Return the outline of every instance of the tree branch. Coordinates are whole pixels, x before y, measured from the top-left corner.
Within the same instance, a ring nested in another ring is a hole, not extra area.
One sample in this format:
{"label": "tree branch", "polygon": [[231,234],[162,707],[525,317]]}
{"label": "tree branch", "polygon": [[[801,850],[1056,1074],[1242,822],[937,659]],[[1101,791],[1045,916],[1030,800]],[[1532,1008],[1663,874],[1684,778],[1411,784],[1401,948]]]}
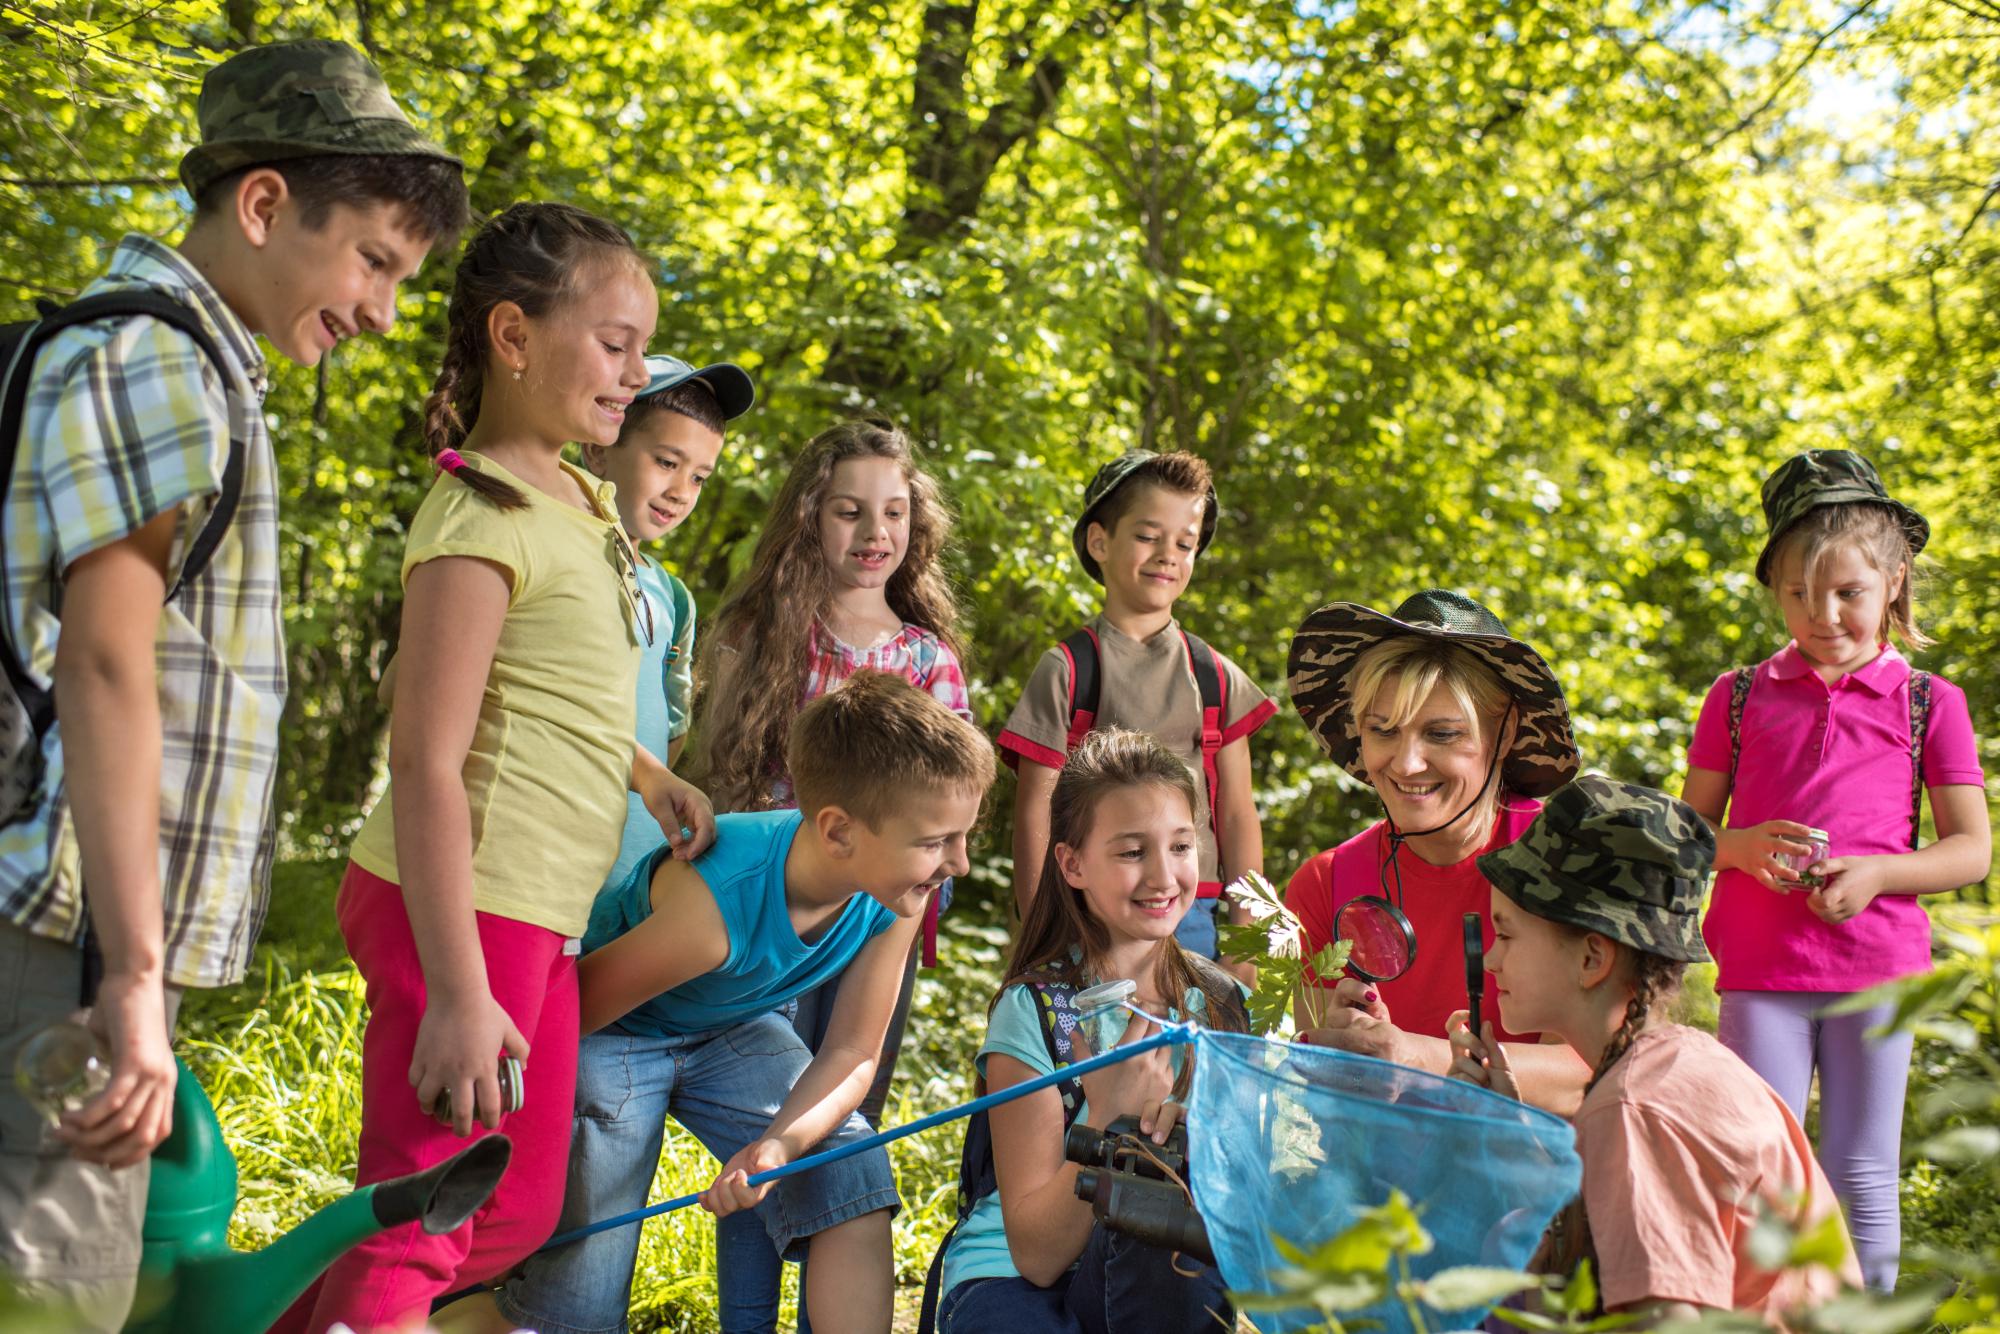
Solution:
{"label": "tree branch", "polygon": [[145,176],[90,178],[44,177],[10,177],[0,177],[0,185],[8,185],[31,189],[94,189],[108,187],[171,188],[179,184],[177,178],[168,176]]}

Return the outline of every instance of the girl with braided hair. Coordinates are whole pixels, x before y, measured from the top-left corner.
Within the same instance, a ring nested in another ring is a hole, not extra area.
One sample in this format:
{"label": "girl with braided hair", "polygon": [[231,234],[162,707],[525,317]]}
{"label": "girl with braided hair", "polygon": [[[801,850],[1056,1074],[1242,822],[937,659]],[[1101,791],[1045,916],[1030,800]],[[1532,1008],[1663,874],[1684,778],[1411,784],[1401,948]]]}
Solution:
{"label": "girl with braided hair", "polygon": [[563,1201],[580,1033],[576,957],[594,895],[619,851],[628,786],[643,796],[681,855],[691,857],[714,832],[697,794],[634,746],[636,674],[652,626],[610,486],[562,460],[568,443],[614,444],[628,406],[649,382],[644,352],[658,304],[639,252],[620,228],[568,205],[525,203],[498,214],[471,240],[456,272],[444,361],[426,409],[426,437],[439,474],[412,522],[402,568],[405,598],[391,726],[389,787],[358,833],[337,901],[338,924],[367,988],[370,1015],[364,1043],[358,1184],[426,1169],[463,1147],[464,1138],[504,1129],[514,1145],[508,1173],[472,1223],[444,1236],[426,1236],[416,1224],[391,1229],[349,1251],[280,1323],[318,1333],[338,1320],[365,1331],[422,1326],[436,1297],[500,1275],[551,1235]]}
{"label": "girl with braided hair", "polygon": [[[1575,1122],[1583,1191],[1542,1254],[1561,1258],[1543,1267],[1567,1274],[1581,1255],[1594,1255],[1604,1307],[1655,1321],[1694,1316],[1704,1309],[1742,1309],[1781,1329],[1792,1313],[1824,1301],[1842,1282],[1858,1287],[1861,1277],[1832,1188],[1789,1107],[1741,1059],[1708,1034],[1669,1022],[1663,1014],[1688,963],[1709,958],[1697,926],[1701,897],[1713,863],[1715,836],[1694,808],[1654,790],[1587,774],[1553,796],[1521,840],[1478,859],[1490,884],[1495,943],[1486,956],[1504,1025],[1558,1035],[1594,1070]],[[1771,1270],[1758,1263],[1749,1247],[1753,1226],[1769,1211],[1802,1233],[1822,1228],[1838,1234],[1842,1262],[1834,1269]],[[1519,1098],[1508,1052],[1488,1020],[1474,1036],[1462,1010],[1451,1017],[1454,1076]]]}

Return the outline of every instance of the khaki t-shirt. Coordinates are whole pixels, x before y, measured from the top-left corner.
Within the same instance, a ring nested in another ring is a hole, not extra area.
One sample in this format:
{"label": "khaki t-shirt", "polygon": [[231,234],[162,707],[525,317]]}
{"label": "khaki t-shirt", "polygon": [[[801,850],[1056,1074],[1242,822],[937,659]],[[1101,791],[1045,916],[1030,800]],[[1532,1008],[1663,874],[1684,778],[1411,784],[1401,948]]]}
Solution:
{"label": "khaki t-shirt", "polygon": [[[1575,1120],[1585,1206],[1598,1257],[1601,1292],[1607,1309],[1641,1301],[1673,1301],[1756,1313],[1776,1328],[1787,1310],[1824,1301],[1838,1289],[1840,1279],[1822,1269],[1774,1272],[1759,1267],[1749,1254],[1749,1236],[1761,1207],[1773,1207],[1802,1231],[1839,1212],[1838,1201],[1802,1129],[1780,1097],[1743,1061],[1706,1033],[1673,1024],[1643,1031],[1585,1100]],[[1841,1276],[1858,1288],[1862,1278],[1850,1247]]]}
{"label": "khaki t-shirt", "polygon": [[[475,908],[580,938],[594,897],[619,852],[635,736],[635,703],[642,639],[617,544],[623,540],[611,485],[563,464],[598,507],[595,516],[546,495],[475,452],[464,454],[468,466],[510,480],[530,497],[527,509],[503,511],[445,472],[436,480],[411,525],[402,571],[404,582],[419,564],[442,557],[471,555],[507,570],[512,591],[463,772],[470,807]],[[350,853],[355,863],[374,874],[398,884],[391,784],[367,817]],[[397,692],[422,691],[424,682],[403,676]]]}
{"label": "khaki t-shirt", "polygon": [[[1195,779],[1201,879],[1211,883],[1218,879],[1218,858],[1210,823],[1201,752],[1201,699],[1189,660],[1189,648],[1176,621],[1144,642],[1125,635],[1100,615],[1088,623],[1099,643],[1100,683],[1095,729],[1118,727],[1152,734],[1186,763]],[[1057,769],[1063,764],[1071,715],[1069,659],[1059,644],[1040,659],[997,742],[1010,765],[1023,759]],[[1223,742],[1225,746],[1258,730],[1277,711],[1274,703],[1238,666],[1218,651],[1223,685]]]}

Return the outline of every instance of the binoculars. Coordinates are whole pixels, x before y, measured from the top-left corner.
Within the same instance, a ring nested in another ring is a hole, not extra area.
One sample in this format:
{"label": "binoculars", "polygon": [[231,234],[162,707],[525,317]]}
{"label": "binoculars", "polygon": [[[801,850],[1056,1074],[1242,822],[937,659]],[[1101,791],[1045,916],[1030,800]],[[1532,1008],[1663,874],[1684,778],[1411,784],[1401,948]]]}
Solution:
{"label": "binoculars", "polygon": [[1093,1215],[1111,1229],[1157,1247],[1181,1253],[1210,1265],[1216,1263],[1205,1226],[1182,1185],[1169,1178],[1169,1171],[1182,1182],[1187,1181],[1187,1139],[1185,1126],[1176,1125],[1163,1146],[1140,1134],[1137,1117],[1123,1115],[1101,1130],[1085,1124],[1072,1124],[1065,1139],[1065,1158],[1082,1166],[1075,1180],[1075,1196],[1091,1203]]}

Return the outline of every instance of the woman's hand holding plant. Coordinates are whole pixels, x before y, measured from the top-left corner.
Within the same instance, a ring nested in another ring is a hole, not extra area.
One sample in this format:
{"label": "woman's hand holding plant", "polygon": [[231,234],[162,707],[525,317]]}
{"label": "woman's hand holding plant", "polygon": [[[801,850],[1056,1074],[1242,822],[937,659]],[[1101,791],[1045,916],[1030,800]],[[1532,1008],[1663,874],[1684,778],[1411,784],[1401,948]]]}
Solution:
{"label": "woman's hand holding plant", "polygon": [[1376,985],[1348,976],[1331,989],[1331,1003],[1320,1017],[1321,1023],[1300,1033],[1299,1040],[1312,1045],[1325,1046],[1405,1064],[1415,1063],[1404,1058],[1404,1032],[1394,1023],[1389,1010]]}

